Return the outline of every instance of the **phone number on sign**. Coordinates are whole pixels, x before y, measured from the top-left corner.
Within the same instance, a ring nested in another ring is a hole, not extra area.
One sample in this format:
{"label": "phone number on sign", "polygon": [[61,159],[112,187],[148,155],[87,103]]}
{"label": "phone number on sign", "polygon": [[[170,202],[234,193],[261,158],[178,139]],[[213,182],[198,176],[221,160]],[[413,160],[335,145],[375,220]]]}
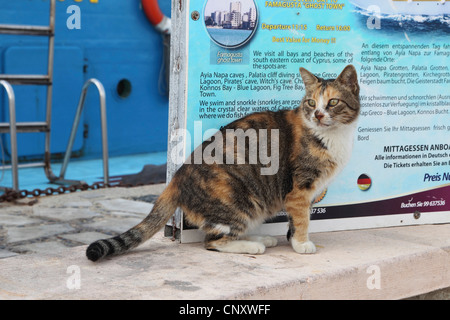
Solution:
{"label": "phone number on sign", "polygon": [[311,214],[322,214],[326,213],[326,208],[324,207],[314,207],[312,208],[311,209]]}

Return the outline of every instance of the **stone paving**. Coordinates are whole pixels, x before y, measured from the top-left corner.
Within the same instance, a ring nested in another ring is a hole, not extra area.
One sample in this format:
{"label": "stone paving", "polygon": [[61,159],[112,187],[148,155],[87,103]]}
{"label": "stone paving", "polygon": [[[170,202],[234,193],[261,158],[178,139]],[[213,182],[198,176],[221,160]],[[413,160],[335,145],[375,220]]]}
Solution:
{"label": "stone paving", "polygon": [[[402,227],[311,234],[319,249],[316,255],[297,255],[283,237],[279,237],[279,245],[263,255],[220,254],[205,250],[201,243],[182,245],[162,236],[162,232],[134,252],[98,263],[92,263],[85,258],[85,245],[98,239],[113,236],[126,230],[142,220],[152,208],[152,204],[165,187],[165,184],[131,188],[114,188],[39,198],[38,202],[32,206],[26,205],[31,200],[21,200],[18,204],[0,203],[0,253],[1,263],[0,299],[222,299],[396,299],[414,296],[419,299],[449,299],[450,270],[449,265],[449,224]],[[368,289],[368,267],[376,265],[382,272],[382,285],[379,290]],[[82,277],[80,288],[72,290],[67,284],[69,266],[79,266]]]}
{"label": "stone paving", "polygon": [[0,203],[0,259],[28,253],[44,253],[55,252],[59,250],[88,244],[96,240],[117,235],[138,223],[148,214],[153,206],[153,203],[164,188],[166,184],[159,184],[140,187],[128,188],[114,188],[80,192],[69,194],[40,197],[37,203],[31,206],[27,204],[31,199],[22,200],[16,203]]}

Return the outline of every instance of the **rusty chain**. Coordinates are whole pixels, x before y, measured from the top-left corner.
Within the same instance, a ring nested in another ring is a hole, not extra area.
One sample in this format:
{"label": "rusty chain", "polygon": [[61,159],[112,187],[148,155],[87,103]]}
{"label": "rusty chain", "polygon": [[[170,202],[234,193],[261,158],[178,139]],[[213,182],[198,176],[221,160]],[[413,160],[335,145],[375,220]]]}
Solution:
{"label": "rusty chain", "polygon": [[42,196],[48,196],[58,194],[70,193],[79,191],[94,190],[106,188],[119,187],[130,187],[139,186],[145,184],[127,184],[119,182],[120,183],[110,183],[106,184],[103,182],[96,182],[90,185],[86,183],[82,183],[74,185],[66,186],[62,186],[55,188],[50,187],[45,189],[24,190],[26,189],[15,191],[17,190],[7,189],[0,197],[0,202],[13,202],[17,200],[26,198],[30,196],[36,198]]}

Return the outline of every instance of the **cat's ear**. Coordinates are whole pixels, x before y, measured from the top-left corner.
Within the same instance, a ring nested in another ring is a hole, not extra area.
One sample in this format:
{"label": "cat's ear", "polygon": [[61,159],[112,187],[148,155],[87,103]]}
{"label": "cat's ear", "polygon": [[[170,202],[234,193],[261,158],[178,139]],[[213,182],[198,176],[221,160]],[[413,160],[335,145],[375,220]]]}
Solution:
{"label": "cat's ear", "polygon": [[359,86],[358,81],[357,72],[354,66],[352,65],[348,65],[348,66],[344,68],[344,69],[335,81],[346,87],[355,95],[359,95]]}
{"label": "cat's ear", "polygon": [[305,87],[308,87],[317,84],[319,81],[317,77],[313,74],[307,70],[301,67],[300,69],[300,73],[303,81],[305,85]]}

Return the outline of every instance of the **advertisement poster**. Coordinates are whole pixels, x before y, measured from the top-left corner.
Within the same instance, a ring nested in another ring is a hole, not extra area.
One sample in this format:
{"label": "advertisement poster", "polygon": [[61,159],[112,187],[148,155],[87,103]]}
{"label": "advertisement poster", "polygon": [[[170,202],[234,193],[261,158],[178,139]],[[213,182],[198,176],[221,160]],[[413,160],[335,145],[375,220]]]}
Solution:
{"label": "advertisement poster", "polygon": [[[323,79],[335,79],[347,64],[354,64],[359,76],[361,108],[351,160],[343,171],[316,201],[311,212],[311,231],[323,231],[413,224],[450,222],[450,1],[287,0],[275,1],[245,0],[190,0],[185,3],[186,71],[185,125],[186,129],[185,156],[222,126],[253,112],[297,107],[304,94],[304,86],[298,69],[302,66]],[[273,233],[286,234],[286,218],[281,212],[278,218],[263,227],[268,230],[274,224]]]}

